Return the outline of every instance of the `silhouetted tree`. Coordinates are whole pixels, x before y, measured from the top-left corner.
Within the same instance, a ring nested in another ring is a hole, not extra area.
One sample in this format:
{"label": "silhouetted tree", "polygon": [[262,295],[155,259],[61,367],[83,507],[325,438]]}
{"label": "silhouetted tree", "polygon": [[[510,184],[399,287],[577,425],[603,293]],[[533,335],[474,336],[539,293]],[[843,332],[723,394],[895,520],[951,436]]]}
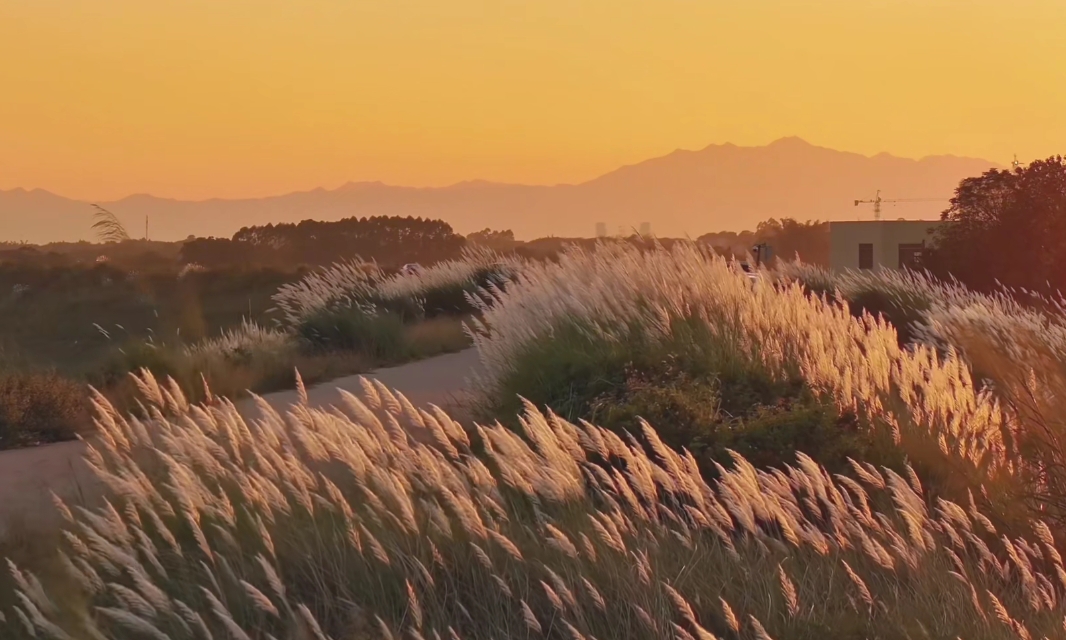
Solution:
{"label": "silhouetted tree", "polygon": [[308,220],[298,223],[274,224],[241,228],[231,239],[199,239],[185,242],[182,249],[182,263],[194,262],[207,266],[246,264],[266,266],[321,265],[355,257],[376,261],[385,266],[411,262],[430,263],[457,257],[467,241],[443,221],[420,218],[375,216],[360,218],[349,218],[333,222]]}
{"label": "silhouetted tree", "polygon": [[799,222],[791,218],[776,219],[772,218],[761,223],[755,228],[755,243],[765,243],[771,246],[775,259],[789,261],[798,258],[804,262],[829,266],[830,243],[829,226],[827,222],[815,221]]}
{"label": "silhouetted tree", "polygon": [[755,244],[766,243],[772,248],[774,260],[793,260],[798,256],[802,261],[813,264],[828,266],[829,262],[830,242],[828,223],[817,221],[800,222],[791,218],[771,219],[758,223],[755,231],[707,233],[699,237],[696,241],[710,246],[723,255],[738,257],[745,256]]}
{"label": "silhouetted tree", "polygon": [[265,266],[273,261],[269,252],[262,251],[256,252],[256,248],[250,245],[237,243],[230,239],[222,238],[198,238],[183,243],[180,253],[180,263],[185,264],[195,263],[208,267],[217,267],[238,265],[257,266]]}
{"label": "silhouetted tree", "polygon": [[518,243],[515,239],[513,231],[509,230],[495,231],[487,228],[480,231],[471,233],[466,236],[466,240],[471,243],[499,251],[507,251],[515,248]]}
{"label": "silhouetted tree", "polygon": [[1060,155],[1010,170],[991,170],[978,177],[964,179],[957,188],[948,208],[940,218],[950,223],[939,227],[933,237],[932,246],[923,253],[923,266],[939,276],[951,275],[972,288],[986,291],[997,287],[997,282],[1012,288],[1023,288],[1044,293],[1066,288],[1066,187],[1066,163]]}

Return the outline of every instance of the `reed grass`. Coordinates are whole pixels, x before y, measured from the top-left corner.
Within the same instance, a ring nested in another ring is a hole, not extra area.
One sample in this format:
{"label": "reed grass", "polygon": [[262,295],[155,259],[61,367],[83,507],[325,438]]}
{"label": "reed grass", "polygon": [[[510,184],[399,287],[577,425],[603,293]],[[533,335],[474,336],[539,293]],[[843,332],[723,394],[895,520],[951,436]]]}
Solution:
{"label": "reed grass", "polygon": [[[650,423],[632,436],[557,416],[526,402],[515,425],[461,426],[441,409],[415,407],[400,394],[370,380],[335,409],[297,405],[282,416],[263,402],[262,419],[248,423],[228,400],[211,407],[191,406],[177,385],[145,374],[137,380],[150,417],[126,417],[97,397],[98,430],[87,458],[111,492],[102,510],[59,507],[67,530],[49,571],[11,565],[14,596],[3,608],[2,637],[207,639],[518,638],[846,639],[963,638],[968,639],[1065,638],[1066,567],[1062,564],[1061,511],[1054,503],[1060,473],[1055,450],[1037,455],[1032,448],[1060,437],[1054,413],[1064,390],[1055,315],[959,292],[955,303],[933,295],[921,320],[947,350],[920,341],[901,345],[896,329],[883,319],[860,314],[794,280],[767,278],[751,283],[723,260],[682,242],[668,249],[638,250],[621,246],[569,251],[555,264],[526,265],[503,289],[489,287],[476,296],[481,312],[467,327],[484,363],[483,394],[502,393],[521,353],[567,325],[599,341],[665,342],[686,322],[710,336],[698,357],[783,379],[799,378],[824,401],[851,410],[891,437],[910,462],[895,470],[855,459],[843,473],[829,473],[803,453],[779,469],[757,469],[739,454],[708,481],[689,452],[668,448]],[[971,368],[978,360],[1009,368],[990,384],[975,384]]]}
{"label": "reed grass", "polygon": [[[703,481],[690,456],[657,444],[654,454],[603,429],[526,409],[520,434],[497,425],[466,432],[440,410],[417,410],[401,395],[368,381],[360,399],[348,394],[340,411],[296,406],[285,417],[265,407],[264,419],[248,424],[230,403],[208,409],[189,407],[176,387],[145,376],[140,383],[156,418],[144,421],[116,415],[102,400],[97,407],[102,436],[88,456],[112,492],[112,500],[97,512],[59,506],[68,524],[55,571],[46,580],[27,568],[9,567],[17,598],[4,612],[4,637],[99,638],[617,638],[1062,638],[1066,576],[1052,530],[1036,519],[1025,532],[996,530],[974,504],[931,499],[913,475],[855,463],[853,476],[832,476],[802,455],[788,468],[761,472],[740,459],[713,484]],[[625,462],[620,471],[593,461],[607,454]],[[650,424],[642,436],[657,443]]]}

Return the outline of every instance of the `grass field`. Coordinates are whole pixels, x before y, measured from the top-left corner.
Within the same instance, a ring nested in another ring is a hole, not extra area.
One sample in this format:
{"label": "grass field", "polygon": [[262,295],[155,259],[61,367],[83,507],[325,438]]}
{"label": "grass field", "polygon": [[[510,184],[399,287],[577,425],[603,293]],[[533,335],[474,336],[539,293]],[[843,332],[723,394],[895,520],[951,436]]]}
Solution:
{"label": "grass field", "polygon": [[[265,270],[217,272],[191,271],[183,275],[178,268],[156,273],[134,274],[109,266],[39,268],[0,264],[0,346],[5,367],[46,368],[73,375],[84,375],[105,365],[117,348],[126,344],[151,340],[163,344],[189,344],[239,326],[246,319],[269,319],[273,296],[280,286],[299,280],[303,273]],[[15,290],[20,286],[29,288],[21,294]]]}
{"label": "grass field", "polygon": [[[145,422],[99,406],[104,439],[90,457],[115,494],[101,512],[64,511],[68,523],[57,553],[33,556],[13,546],[4,638],[445,638],[696,638],[749,639],[1066,638],[1066,572],[1061,557],[1065,475],[1061,401],[1066,391],[1066,325],[1053,300],[1037,306],[889,273],[864,276],[863,287],[793,265],[752,283],[725,261],[681,242],[659,251],[620,246],[570,251],[557,262],[527,265],[481,293],[471,328],[485,370],[478,407],[484,426],[466,429],[441,411],[418,410],[380,386],[339,413],[308,408],[248,425],[228,403],[205,411],[186,408],[179,392],[148,394],[157,416]],[[290,323],[366,305],[331,306],[337,296],[315,294]],[[373,301],[392,301],[375,282]]]}
{"label": "grass field", "polygon": [[[89,384],[100,390],[122,411],[137,410],[137,388],[130,375],[144,368],[157,376],[174,378],[191,402],[207,400],[206,385],[214,396],[236,398],[249,390],[260,393],[294,388],[297,368],[308,384],[465,348],[471,344],[462,324],[474,311],[465,295],[493,279],[493,254],[475,251],[464,258],[435,265],[416,275],[389,274],[369,265],[344,264],[315,271],[167,269],[137,274],[107,265],[52,267],[0,266],[0,312],[0,449],[68,439],[91,428],[88,398]],[[354,268],[361,274],[357,282],[336,277]]]}

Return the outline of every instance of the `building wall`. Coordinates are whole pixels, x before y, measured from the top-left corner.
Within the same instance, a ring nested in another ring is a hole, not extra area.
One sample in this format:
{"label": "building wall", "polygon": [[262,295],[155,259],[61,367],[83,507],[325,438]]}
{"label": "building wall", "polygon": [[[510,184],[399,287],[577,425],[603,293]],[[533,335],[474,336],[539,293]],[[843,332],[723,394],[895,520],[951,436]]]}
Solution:
{"label": "building wall", "polygon": [[859,269],[859,245],[865,243],[873,244],[873,268],[881,267],[899,269],[899,248],[901,244],[930,244],[932,239],[930,232],[943,222],[938,220],[888,220],[874,221],[847,221],[830,223],[830,262],[832,270]]}

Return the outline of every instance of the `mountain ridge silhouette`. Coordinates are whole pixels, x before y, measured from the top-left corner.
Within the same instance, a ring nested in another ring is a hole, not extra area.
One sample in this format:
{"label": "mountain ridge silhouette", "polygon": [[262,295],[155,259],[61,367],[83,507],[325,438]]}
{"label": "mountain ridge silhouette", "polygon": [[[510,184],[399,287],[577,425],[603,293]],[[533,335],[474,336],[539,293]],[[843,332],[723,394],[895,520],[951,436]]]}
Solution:
{"label": "mountain ridge silhouette", "polygon": [[593,236],[597,222],[606,223],[609,231],[635,228],[647,221],[658,236],[696,236],[711,231],[749,229],[768,217],[824,220],[871,219],[870,207],[854,207],[854,199],[871,199],[880,188],[883,198],[938,198],[942,200],[884,207],[884,218],[932,219],[939,216],[960,180],[1001,166],[990,161],[947,154],[908,159],[885,153],[870,156],[814,145],[797,136],[786,136],[763,146],[744,147],[729,143],[708,145],[699,150],[678,150],[621,167],[590,180],[575,184],[529,185],[467,179],[444,187],[416,187],[392,185],[379,181],[350,181],[334,189],[318,188],[256,198],[183,200],[140,193],[111,201],[91,203],[67,198],[41,189],[0,190],[0,241],[23,241],[40,244],[52,241],[92,240],[92,203],[112,210],[135,237],[143,234],[144,219],[147,214],[151,239],[178,241],[191,235],[228,237],[244,226],[379,215],[407,215],[444,219],[462,234],[485,228],[513,230],[518,238],[554,236]]}

